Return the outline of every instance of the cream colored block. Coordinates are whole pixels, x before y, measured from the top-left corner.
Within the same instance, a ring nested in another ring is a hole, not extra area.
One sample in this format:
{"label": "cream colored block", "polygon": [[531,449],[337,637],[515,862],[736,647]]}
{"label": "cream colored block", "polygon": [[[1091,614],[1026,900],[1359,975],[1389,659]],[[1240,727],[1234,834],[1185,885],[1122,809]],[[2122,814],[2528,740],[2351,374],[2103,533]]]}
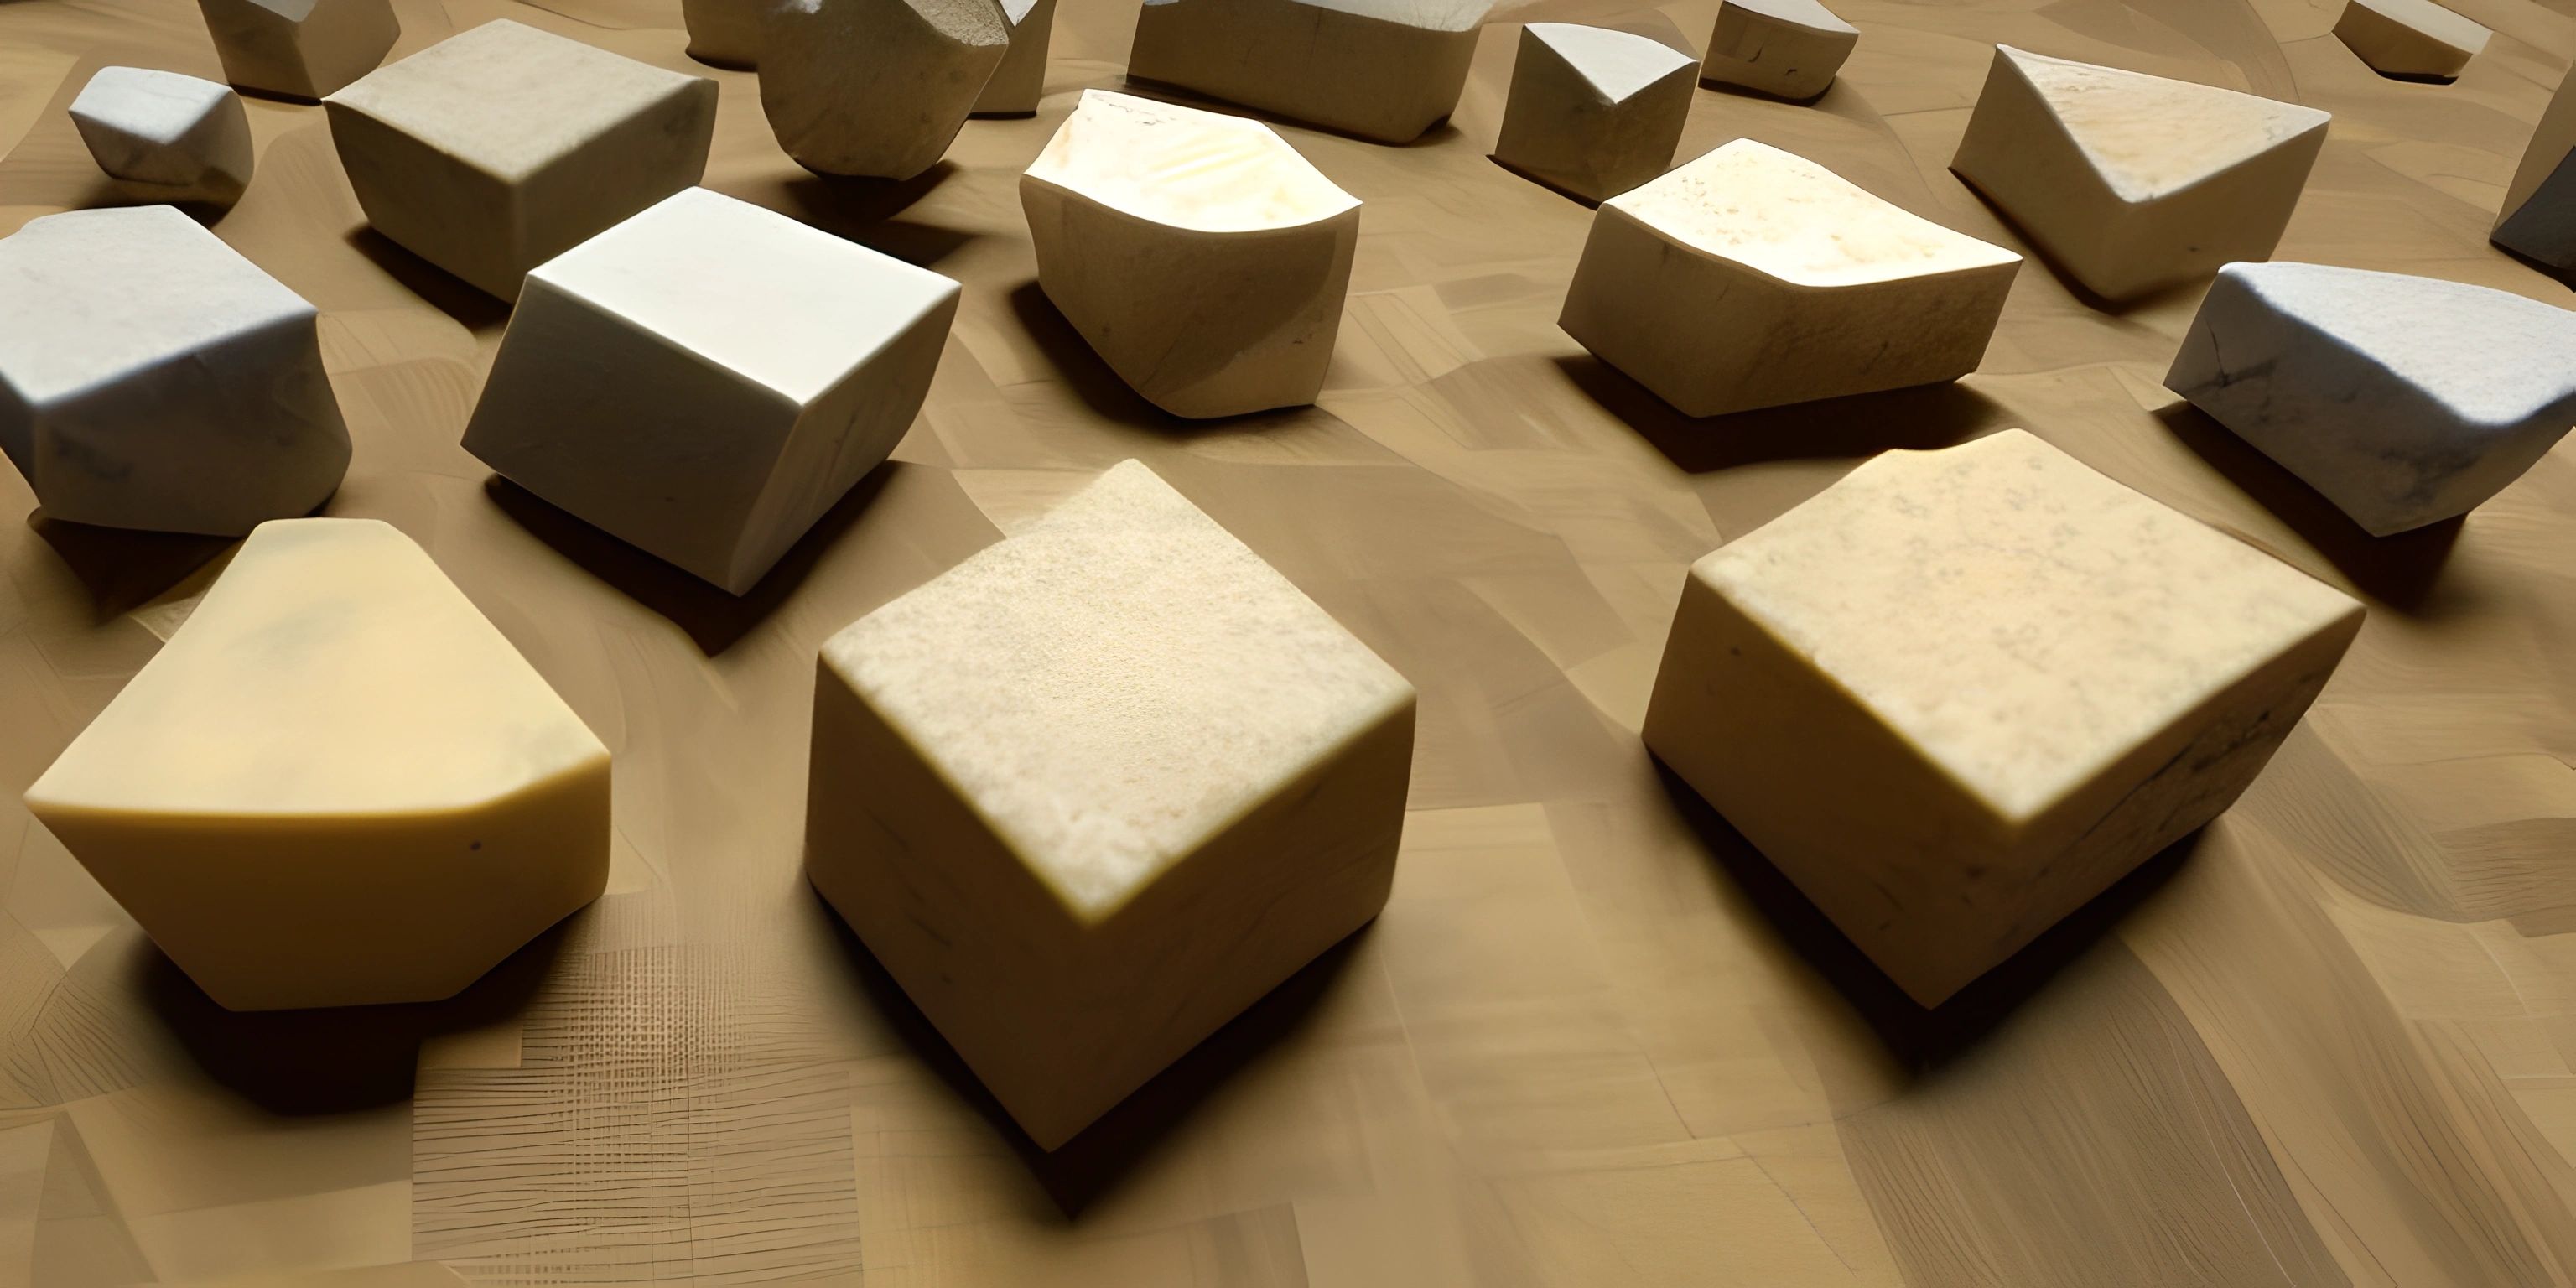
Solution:
{"label": "cream colored block", "polygon": [[2329,113],[2228,90],[2038,55],[1999,44],[1982,93],[1950,168],[1994,203],[2057,265],[2094,294],[2116,301],[2206,277],[2227,261],[2267,259],[2278,243],[2326,135]]}
{"label": "cream colored block", "polygon": [[400,35],[400,26],[389,0],[197,0],[228,81],[241,88],[311,102],[332,93],[376,69]]}
{"label": "cream colored block", "polygon": [[753,70],[757,65],[766,13],[774,6],[774,0],[682,0],[682,19],[688,35],[687,55],[701,62],[730,69]]}
{"label": "cream colored block", "polygon": [[1031,526],[852,624],[824,645],[817,679],[806,864],[811,880],[1039,1147],[1054,1149],[1271,988],[1374,916],[1389,894],[1406,796],[1414,727],[1414,689],[1288,581],[1138,462],[1119,465]]}
{"label": "cream colored block", "polygon": [[515,301],[526,271],[701,178],[711,142],[717,95],[713,80],[670,72],[509,20],[480,25],[367,76],[325,100],[333,141],[362,207],[379,233],[491,295]]}
{"label": "cream colored block", "polygon": [[1334,185],[1268,127],[1252,120],[1091,89],[1025,173],[1020,188],[1044,291],[1111,368],[1146,399],[1176,416],[1210,418],[1310,403],[1321,389],[1333,348],[1355,253],[1360,203]]}
{"label": "cream colored block", "polygon": [[1559,324],[1576,340],[1689,416],[1704,416],[1954,379],[1976,368],[1995,326],[2021,257],[1913,215],[1795,154],[1740,138],[1600,206],[1571,284]]}
{"label": "cream colored block", "polygon": [[2569,164],[2571,152],[2576,152],[2576,73],[2562,80],[2535,129],[2508,186],[2491,239],[2496,244],[2557,270],[2576,269],[2576,167]]}
{"label": "cream colored block", "polygon": [[1146,0],[1139,13],[1127,75],[1168,84],[1259,110],[1383,142],[1409,142],[1449,116],[1458,104],[1490,0]]}
{"label": "cream colored block", "polygon": [[25,794],[28,807],[182,969],[221,1005],[238,1010],[428,1001],[450,996],[602,890],[608,870],[610,755],[582,722],[410,539],[377,520],[301,519],[260,525],[174,636]]}
{"label": "cream colored block", "polygon": [[798,163],[822,175],[910,179],[938,163],[1002,62],[1011,42],[1011,28],[996,0],[781,0],[766,21],[760,65],[761,106],[781,147]]}
{"label": "cream colored block", "polygon": [[2364,610],[2346,595],[2105,477],[2017,429],[1941,451],[1883,453],[1800,507],[1703,558],[1689,572],[1642,734],[1650,749],[1717,809],[1918,1003],[1937,1005],[2150,857],[2210,821],[2244,791],[2322,687],[2360,626]]}
{"label": "cream colored block", "polygon": [[172,72],[113,66],[100,69],[85,85],[68,110],[85,145],[105,173],[163,201],[205,201],[226,206],[238,199],[252,176],[255,158],[247,114],[239,97],[223,85]]}
{"label": "cream colored block", "polygon": [[1494,155],[1499,162],[1587,200],[1599,201],[1654,178],[1669,165],[1685,124],[1694,89],[1692,58],[1648,37],[1602,28],[1554,23],[1531,23],[1522,28],[1505,111]]}
{"label": "cream colored block", "polygon": [[1004,57],[973,106],[974,116],[1014,116],[1034,114],[1043,95],[1056,0],[1002,0],[1001,7],[1009,29],[1009,43]]}
{"label": "cream colored block", "polygon": [[1857,43],[1860,33],[1816,0],[1721,0],[1701,74],[1703,80],[1742,87],[1793,100],[1807,100],[1823,94]]}
{"label": "cream colored block", "polygon": [[2372,69],[2388,76],[2450,80],[2458,76],[2468,61],[2487,45],[2491,30],[2430,0],[2349,0],[2333,29],[2337,37]]}

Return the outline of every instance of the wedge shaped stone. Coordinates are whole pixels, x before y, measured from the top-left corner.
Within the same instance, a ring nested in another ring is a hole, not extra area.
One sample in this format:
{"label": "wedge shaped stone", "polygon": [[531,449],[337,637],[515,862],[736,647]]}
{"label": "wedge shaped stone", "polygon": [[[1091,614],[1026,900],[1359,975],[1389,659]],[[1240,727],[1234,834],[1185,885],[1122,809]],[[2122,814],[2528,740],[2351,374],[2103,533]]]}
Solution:
{"label": "wedge shaped stone", "polygon": [[485,292],[514,301],[526,271],[701,178],[712,138],[717,93],[714,81],[667,71],[508,20],[485,23],[369,75],[325,100],[334,144],[366,216],[379,233]]}
{"label": "wedge shaped stone", "polygon": [[2327,132],[2329,113],[2224,89],[2038,55],[2000,45],[1951,169],[1994,203],[2060,268],[2096,295],[2119,301],[2206,276],[2228,261],[2266,259],[2278,243]]}
{"label": "wedge shaped stone", "polygon": [[2391,77],[2454,79],[2488,42],[2491,30],[2430,0],[2348,0],[2334,28],[2335,35],[2373,70]]}
{"label": "wedge shaped stone", "polygon": [[715,66],[741,70],[756,69],[760,49],[764,17],[771,7],[771,0],[682,0],[682,15],[688,38],[686,51],[691,58]]}
{"label": "wedge shaped stone", "polygon": [[793,544],[900,440],[923,402],[958,304],[958,283],[758,207],[702,189],[689,188],[531,272],[464,437],[464,446],[499,473],[551,503],[736,595],[749,590]]}
{"label": "wedge shaped stone", "polygon": [[974,116],[1015,116],[1035,114],[1042,96],[1057,0],[1001,0],[1001,8],[1009,29],[1009,44],[1002,60],[973,106]]}
{"label": "wedge shaped stone", "polygon": [[261,524],[173,637],[26,793],[26,805],[179,966],[222,1006],[243,1010],[427,1001],[449,996],[604,889],[609,854],[610,754],[417,545],[377,520],[301,519]]}
{"label": "wedge shaped stone", "polygon": [[1518,170],[1587,200],[1598,201],[1634,187],[1663,172],[1679,142],[1693,94],[1693,59],[1653,39],[1621,31],[1558,23],[1533,23],[1523,26],[1494,158]]}
{"label": "wedge shaped stone", "polygon": [[32,219],[0,246],[0,444],[51,518],[103,526],[235,536],[269,519],[308,514],[336,490],[352,453],[349,437],[322,363],[314,307],[169,205],[75,211]]}
{"label": "wedge shaped stone", "polygon": [[238,96],[224,85],[172,72],[115,66],[101,68],[85,85],[68,110],[85,145],[104,172],[162,200],[229,204],[239,198],[254,171],[254,150],[246,112]]}
{"label": "wedge shaped stone", "polygon": [[1644,740],[1918,1003],[1936,1006],[2148,858],[2220,814],[2253,779],[2319,691],[2361,625],[2362,607],[2340,592],[2102,476],[2017,429],[1937,452],[1886,452],[1796,509],[1701,559],[1689,573],[1644,724]]}
{"label": "wedge shaped stone", "polygon": [[1317,171],[1271,129],[1248,119],[1091,90],[1022,177],[1020,188],[1044,291],[1109,366],[1141,395],[1174,416],[1211,418],[1312,402],[1320,390],[1333,348],[1355,253],[1360,204]]}
{"label": "wedge shaped stone", "polygon": [[1704,416],[1949,380],[1975,370],[1989,341],[2021,259],[2017,255],[1913,215],[1798,155],[1740,138],[1600,206],[1570,287],[1559,325],[1593,353],[1689,416]]}
{"label": "wedge shaped stone", "polygon": [[1722,0],[1701,71],[1702,80],[1737,86],[1793,100],[1807,100],[1824,93],[1858,41],[1859,32],[1816,0]]}
{"label": "wedge shaped stone", "polygon": [[1459,102],[1489,0],[1146,0],[1138,18],[1127,75],[1166,84],[1263,111],[1383,142],[1409,142],[1451,114]]}
{"label": "wedge shaped stone", "polygon": [[2496,244],[2559,271],[2576,269],[2576,166],[2568,163],[2576,148],[2576,73],[2562,80],[2541,118],[2507,189],[2491,239]]}
{"label": "wedge shaped stone", "polygon": [[228,81],[237,87],[310,102],[332,93],[377,68],[400,35],[399,24],[389,0],[197,0]]}
{"label": "wedge shaped stone", "polygon": [[909,179],[938,163],[1002,62],[1012,40],[1011,28],[996,0],[780,0],[764,25],[760,86],[762,107],[781,147],[805,168],[826,175]]}
{"label": "wedge shaped stone", "polygon": [[1300,591],[1141,464],[1120,464],[1040,521],[844,629],[822,649],[813,728],[806,866],[812,882],[1039,1146],[1054,1149],[1279,982],[1372,918],[1388,897],[1407,790],[1416,704],[1411,686]]}

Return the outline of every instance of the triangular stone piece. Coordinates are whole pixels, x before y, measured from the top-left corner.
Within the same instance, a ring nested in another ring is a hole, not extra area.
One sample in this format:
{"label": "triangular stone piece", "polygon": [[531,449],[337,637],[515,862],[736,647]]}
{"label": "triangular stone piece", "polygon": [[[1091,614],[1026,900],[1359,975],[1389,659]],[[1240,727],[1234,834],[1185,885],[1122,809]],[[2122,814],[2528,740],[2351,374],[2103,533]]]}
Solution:
{"label": "triangular stone piece", "polygon": [[239,97],[224,85],[179,73],[113,65],[95,73],[68,109],[82,140],[103,171],[157,201],[229,204],[239,198],[253,173],[254,152],[247,114]]}
{"label": "triangular stone piece", "polygon": [[1002,0],[1001,8],[1009,30],[1009,44],[1003,58],[973,106],[974,116],[1018,116],[1034,114],[1042,96],[1057,0]]}
{"label": "triangular stone piece", "polygon": [[1588,200],[1600,201],[1655,177],[1669,164],[1684,127],[1692,95],[1694,58],[1648,37],[1611,29],[1559,23],[1529,23],[1522,28],[1507,105],[1494,155],[1503,164]]}
{"label": "triangular stone piece", "polygon": [[2335,35],[2374,71],[2390,77],[2449,80],[2457,77],[2470,59],[2484,48],[2492,34],[2489,29],[2431,0],[2349,0],[2334,28]]}
{"label": "triangular stone piece", "polygon": [[1702,80],[1741,87],[1793,100],[1807,100],[1823,94],[1858,41],[1859,31],[1816,0],[1724,0],[1718,12],[1701,73]]}
{"label": "triangular stone piece", "polygon": [[2491,239],[2494,243],[2556,270],[2576,270],[2576,166],[2569,163],[2576,144],[2576,73],[2572,73],[2561,84],[2541,117],[2508,187]]}

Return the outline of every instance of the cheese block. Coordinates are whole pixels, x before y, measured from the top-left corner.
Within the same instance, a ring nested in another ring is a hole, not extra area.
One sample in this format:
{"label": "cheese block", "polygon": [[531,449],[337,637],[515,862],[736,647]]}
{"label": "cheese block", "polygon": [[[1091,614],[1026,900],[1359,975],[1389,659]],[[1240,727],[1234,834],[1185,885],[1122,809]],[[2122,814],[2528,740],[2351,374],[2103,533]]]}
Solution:
{"label": "cheese block", "polygon": [[1409,142],[1449,116],[1458,105],[1490,0],[1146,0],[1139,11],[1127,72],[1131,78],[1161,82],[1234,103],[1383,143]]}
{"label": "cheese block", "polygon": [[1001,0],[1000,6],[1009,29],[1009,41],[1004,57],[972,106],[974,116],[1015,116],[1035,114],[1042,96],[1057,0]]}
{"label": "cheese block", "polygon": [[1035,1142],[1052,1150],[1301,966],[1375,916],[1389,894],[1408,783],[1415,705],[1412,686],[1279,574],[1140,463],[1120,464],[1031,526],[852,624],[826,643],[819,662],[808,807],[807,872],[815,885]]}
{"label": "cheese block", "polygon": [[764,21],[759,83],[762,109],[781,148],[799,164],[819,174],[901,180],[915,177],[939,162],[1003,60],[1012,40],[1010,26],[996,0],[779,0]]}
{"label": "cheese block", "polygon": [[240,197],[253,173],[255,158],[247,114],[239,97],[223,85],[178,73],[112,65],[94,73],[68,110],[82,141],[102,170],[152,201],[230,204]]}
{"label": "cheese block", "polygon": [[242,1010],[426,1001],[450,996],[603,889],[608,865],[610,756],[586,726],[409,538],[377,520],[301,519],[261,524],[166,645],[26,792],[26,805],[173,960],[220,1005]]}
{"label": "cheese block", "polygon": [[2576,165],[2569,164],[2576,142],[2576,74],[2561,81],[2530,138],[2505,193],[2491,239],[2496,244],[2557,271],[2576,269]]}
{"label": "cheese block", "polygon": [[2412,79],[2451,80],[2459,75],[2469,60],[2486,47],[2491,30],[2430,0],[2348,0],[2333,33],[2367,65],[2384,76]]}
{"label": "cheese block", "polygon": [[1653,178],[1669,165],[1685,124],[1693,92],[1694,59],[1657,41],[1628,32],[1562,23],[1531,23],[1523,26],[1494,158],[1505,165],[1583,199],[1598,202]]}
{"label": "cheese block", "polygon": [[1642,733],[1650,749],[1751,841],[1910,996],[1936,1006],[2145,860],[2206,823],[2243,792],[2323,685],[2360,626],[2364,610],[2346,595],[2092,471],[2018,429],[1935,452],[1886,452],[1787,514],[1704,557],[1689,571]]}
{"label": "cheese block", "polygon": [[317,101],[376,69],[399,37],[400,25],[389,0],[197,0],[227,79],[240,88],[307,102]]}
{"label": "cheese block", "polygon": [[1721,0],[1701,72],[1702,80],[1745,88],[1793,100],[1807,100],[1823,94],[1858,42],[1859,32],[1816,0]]}

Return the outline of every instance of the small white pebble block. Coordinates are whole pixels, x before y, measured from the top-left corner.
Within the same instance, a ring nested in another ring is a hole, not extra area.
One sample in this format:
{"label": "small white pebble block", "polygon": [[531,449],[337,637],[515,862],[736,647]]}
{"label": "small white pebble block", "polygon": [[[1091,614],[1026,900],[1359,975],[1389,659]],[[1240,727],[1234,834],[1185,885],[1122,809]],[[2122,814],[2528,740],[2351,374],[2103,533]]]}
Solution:
{"label": "small white pebble block", "polygon": [[2576,73],[2572,73],[2560,83],[2528,143],[2505,194],[2491,238],[2494,243],[2558,271],[2576,270],[2576,165],[2569,162],[2576,150]]}
{"label": "small white pebble block", "polygon": [[1211,418],[1310,403],[1319,393],[1333,349],[1355,254],[1360,206],[1261,122],[1090,89],[1022,178],[1020,188],[1044,292],[1113,370],[1147,400],[1178,417]]}
{"label": "small white pebble block", "polygon": [[689,39],[685,50],[691,58],[715,66],[739,70],[756,70],[763,32],[763,20],[774,0],[681,0],[682,18]]}
{"label": "small white pebble block", "polygon": [[2000,45],[1951,169],[1997,206],[2064,271],[2096,295],[2116,302],[2206,277],[2225,262],[2266,259],[2278,243],[2328,131],[2329,113],[2225,89],[2038,55]]}
{"label": "small white pebble block", "polygon": [[1009,28],[1009,43],[1003,59],[974,104],[974,116],[1019,116],[1035,114],[1042,97],[1057,0],[1001,0],[1001,8]]}
{"label": "small white pebble block", "polygon": [[661,69],[512,21],[496,19],[376,71],[325,99],[333,141],[361,205],[377,232],[487,293],[513,301],[526,271],[702,177],[712,137],[717,95],[714,81]]}
{"label": "small white pebble block", "polygon": [[307,102],[317,101],[376,69],[399,37],[400,28],[390,0],[197,0],[227,78],[234,86]]}
{"label": "small white pebble block", "polygon": [[2249,785],[2325,683],[2362,622],[2363,608],[2343,593],[2099,474],[2026,432],[2013,430],[1940,451],[1883,453],[1789,513],[1700,559],[1688,576],[1643,728],[1645,742],[1919,1004],[1937,1005],[2146,860],[2216,817]]}
{"label": "small white pebble block", "polygon": [[2389,535],[2464,514],[2520,477],[2576,424],[2576,313],[2498,290],[2430,278],[2302,263],[2228,264],[2206,296],[2164,383],[2327,497],[2372,535]]}
{"label": "small white pebble block", "polygon": [[2489,29],[2431,0],[2348,0],[2334,28],[2335,35],[2373,70],[2387,76],[2449,80],[2457,77],[2471,58],[2484,49],[2492,33]]}
{"label": "small white pebble block", "polygon": [[1451,114],[1459,102],[1490,0],[1145,0],[1138,18],[1127,75],[1172,85],[1229,102],[1385,143],[1409,142]]}
{"label": "small white pebble block", "polygon": [[1413,752],[1414,689],[1280,574],[1141,464],[1122,463],[1035,523],[845,628],[821,650],[808,801],[807,869],[810,879],[1038,1146],[1054,1150],[1222,1024],[1377,914],[1390,892]]}
{"label": "small white pebble block", "polygon": [[780,146],[796,162],[819,174],[901,180],[917,176],[939,162],[1005,58],[1013,33],[996,0],[781,0],[766,19],[759,77],[762,108]]}
{"label": "small white pebble block", "polygon": [[960,298],[958,283],[734,198],[693,187],[673,196],[531,272],[464,436],[463,446],[506,478],[558,507],[735,595],[745,592],[903,437],[925,397]]}
{"label": "small white pebble block", "polygon": [[32,219],[0,247],[0,448],[27,479],[46,516],[108,527],[239,536],[266,520],[307,514],[333,494],[351,457],[350,439],[322,363],[315,308],[178,210],[163,205],[66,212]]}
{"label": "small white pebble block", "polygon": [[1599,207],[1559,321],[1572,337],[1688,416],[1707,416],[1955,379],[1976,369],[1998,320],[2021,257],[1912,214],[1867,192],[1814,162],[1757,141],[1739,138]]}
{"label": "small white pebble block", "polygon": [[105,173],[161,200],[229,204],[239,198],[254,172],[254,152],[247,114],[239,97],[224,85],[168,71],[112,66],[95,72],[68,109],[83,143]]}
{"label": "small white pebble block", "polygon": [[24,795],[29,810],[199,986],[225,1008],[251,1010],[430,1001],[450,996],[604,889],[609,860],[610,754],[586,726],[410,538],[374,519],[294,519],[256,528],[178,631]]}
{"label": "small white pebble block", "polygon": [[1816,0],[1721,0],[1701,72],[1702,80],[1745,88],[1792,100],[1808,100],[1824,93],[1858,42],[1859,32]]}
{"label": "small white pebble block", "polygon": [[1529,23],[1522,28],[1494,158],[1519,171],[1596,203],[1660,175],[1670,163],[1684,127],[1694,91],[1694,59],[1660,42],[1628,32],[1562,23]]}

